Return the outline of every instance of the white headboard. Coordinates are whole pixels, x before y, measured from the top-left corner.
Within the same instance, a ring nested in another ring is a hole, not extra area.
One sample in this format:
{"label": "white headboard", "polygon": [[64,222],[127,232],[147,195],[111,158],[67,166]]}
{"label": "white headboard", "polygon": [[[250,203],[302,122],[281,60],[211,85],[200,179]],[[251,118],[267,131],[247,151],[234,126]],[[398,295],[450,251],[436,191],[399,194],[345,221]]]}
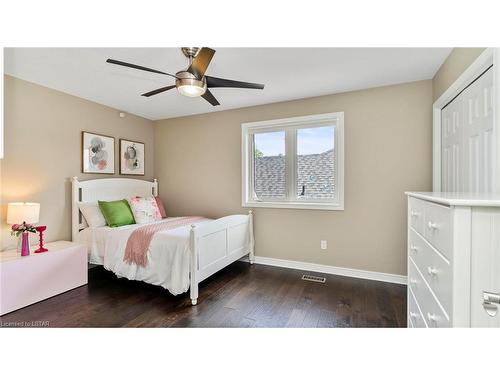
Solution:
{"label": "white headboard", "polygon": [[128,178],[109,178],[79,181],[77,177],[72,177],[72,239],[76,242],[76,237],[80,230],[85,228],[85,224],[83,224],[78,205],[78,202],[95,202],[99,200],[106,201],[118,200],[128,198],[134,196],[158,196],[158,184],[156,178],[152,182],[148,181]]}

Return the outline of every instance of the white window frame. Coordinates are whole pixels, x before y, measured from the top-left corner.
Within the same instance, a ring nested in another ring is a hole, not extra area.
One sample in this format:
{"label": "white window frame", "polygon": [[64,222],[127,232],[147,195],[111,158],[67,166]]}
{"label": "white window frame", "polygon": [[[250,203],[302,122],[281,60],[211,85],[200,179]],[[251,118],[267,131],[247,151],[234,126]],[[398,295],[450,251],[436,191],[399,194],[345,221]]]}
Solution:
{"label": "white window frame", "polygon": [[[242,207],[256,207],[279,208],[332,210],[344,210],[344,112],[322,114],[280,119],[247,123],[241,123],[242,133]],[[309,199],[297,198],[295,177],[297,168],[296,163],[297,129],[330,126],[334,125],[334,148],[335,162],[334,167],[335,199]],[[254,160],[253,149],[253,134],[273,131],[285,131],[286,195],[284,199],[273,199],[259,200],[254,193],[253,178],[253,164]]]}

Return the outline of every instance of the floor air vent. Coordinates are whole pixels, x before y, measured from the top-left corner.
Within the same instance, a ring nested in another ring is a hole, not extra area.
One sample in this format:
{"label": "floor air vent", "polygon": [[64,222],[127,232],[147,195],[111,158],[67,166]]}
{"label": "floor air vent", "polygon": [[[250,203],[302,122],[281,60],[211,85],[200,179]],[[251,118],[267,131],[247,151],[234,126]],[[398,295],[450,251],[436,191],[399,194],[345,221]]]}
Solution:
{"label": "floor air vent", "polygon": [[326,278],[322,277],[315,276],[311,275],[303,275],[302,278],[302,280],[310,281],[320,283],[324,283],[326,282]]}

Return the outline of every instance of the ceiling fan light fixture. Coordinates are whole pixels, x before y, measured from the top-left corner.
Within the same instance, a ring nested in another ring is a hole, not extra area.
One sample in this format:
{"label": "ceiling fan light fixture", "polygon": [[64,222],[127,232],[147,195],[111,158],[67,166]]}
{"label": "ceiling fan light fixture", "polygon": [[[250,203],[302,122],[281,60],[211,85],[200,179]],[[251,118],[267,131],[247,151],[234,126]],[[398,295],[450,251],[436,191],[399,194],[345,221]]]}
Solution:
{"label": "ceiling fan light fixture", "polygon": [[198,97],[202,95],[206,92],[206,86],[202,87],[195,85],[187,84],[183,84],[185,85],[177,85],[178,92],[183,95],[189,97]]}
{"label": "ceiling fan light fixture", "polygon": [[178,78],[176,80],[176,85],[178,92],[182,95],[189,97],[198,97],[204,94],[207,90],[207,86],[205,78],[201,80],[196,79],[194,76],[187,72],[178,72],[177,74]]}
{"label": "ceiling fan light fixture", "polygon": [[232,88],[263,89],[265,85],[259,84],[225,79],[204,75],[216,51],[207,47],[183,47],[182,52],[189,60],[189,66],[184,70],[178,72],[174,75],[169,73],[146,67],[122,61],[107,58],[106,62],[108,63],[172,77],[176,79],[175,85],[169,85],[141,94],[144,97],[150,97],[176,88],[181,95],[188,97],[201,97],[213,106],[221,105],[208,88]]}

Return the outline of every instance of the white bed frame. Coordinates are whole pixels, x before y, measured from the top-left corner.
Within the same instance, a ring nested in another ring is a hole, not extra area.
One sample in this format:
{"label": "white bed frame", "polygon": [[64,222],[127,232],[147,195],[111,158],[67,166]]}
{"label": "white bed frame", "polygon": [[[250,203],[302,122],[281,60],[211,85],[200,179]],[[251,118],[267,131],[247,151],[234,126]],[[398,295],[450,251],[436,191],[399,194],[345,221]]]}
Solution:
{"label": "white bed frame", "polygon": [[[231,215],[209,222],[191,226],[190,237],[191,262],[190,267],[190,297],[193,305],[197,304],[199,283],[220,270],[244,256],[248,255],[251,265],[254,261],[253,215],[250,210],[248,215]],[[152,182],[143,180],[124,178],[107,178],[83,181],[79,181],[77,177],[72,177],[72,238],[76,243],[78,233],[86,227],[78,206],[78,202],[95,202],[99,200],[117,200],[135,196],[158,196],[158,183],[155,178]]]}

